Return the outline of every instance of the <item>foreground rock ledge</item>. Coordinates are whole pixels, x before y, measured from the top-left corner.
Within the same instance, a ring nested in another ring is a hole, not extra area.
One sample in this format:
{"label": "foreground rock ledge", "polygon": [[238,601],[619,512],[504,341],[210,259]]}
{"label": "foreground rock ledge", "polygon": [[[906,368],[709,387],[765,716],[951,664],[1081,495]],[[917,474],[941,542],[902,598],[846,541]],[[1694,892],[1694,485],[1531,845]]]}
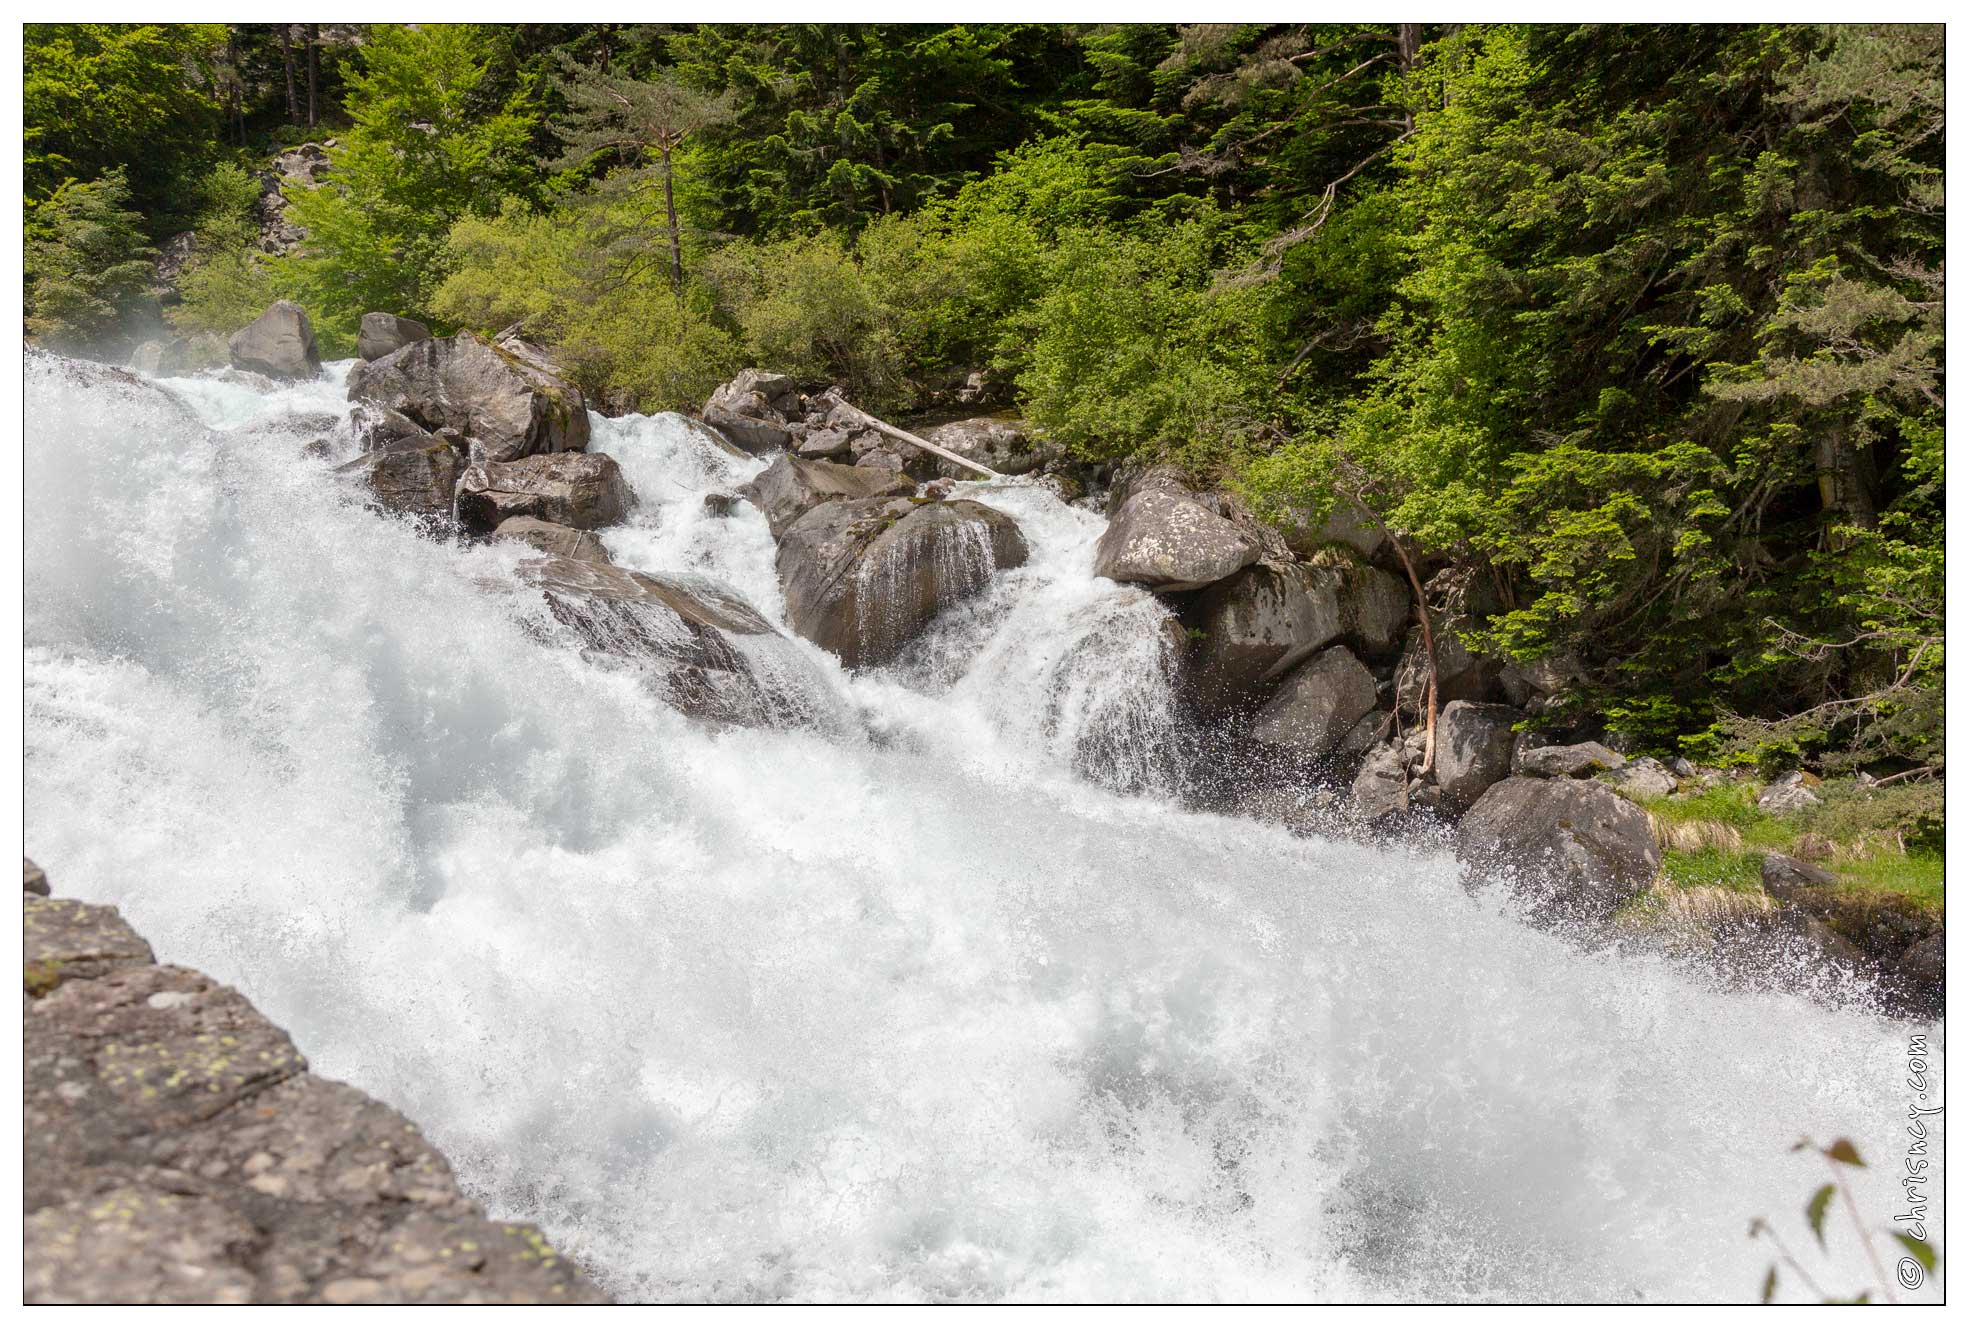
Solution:
{"label": "foreground rock ledge", "polygon": [[593,1303],[607,1298],[529,1225],[493,1222],[461,1194],[445,1160],[407,1119],[349,1086],[314,1076],[287,1037],[236,992],[193,970],[155,963],[148,945],[113,909],[38,894],[46,879],[28,862],[25,875],[24,1154],[24,1299],[31,1303]]}

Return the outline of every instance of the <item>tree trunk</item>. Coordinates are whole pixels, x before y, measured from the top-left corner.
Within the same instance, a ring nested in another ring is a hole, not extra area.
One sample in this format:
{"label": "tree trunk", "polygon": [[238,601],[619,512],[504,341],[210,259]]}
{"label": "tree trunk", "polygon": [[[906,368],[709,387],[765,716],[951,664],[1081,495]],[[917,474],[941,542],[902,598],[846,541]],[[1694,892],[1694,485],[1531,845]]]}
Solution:
{"label": "tree trunk", "polygon": [[307,27],[306,52],[307,56],[308,127],[313,128],[318,124],[319,114],[318,95],[319,73],[319,23],[309,23]]}
{"label": "tree trunk", "polygon": [[294,125],[299,123],[299,111],[296,87],[291,24],[282,24],[279,29],[284,70],[288,123]]}
{"label": "tree trunk", "polygon": [[665,144],[658,147],[662,157],[664,198],[671,254],[671,271],[674,288],[681,300],[683,289],[683,273],[680,226],[674,196],[671,146]]}
{"label": "tree trunk", "polygon": [[[1421,774],[1426,778],[1433,770],[1436,726],[1439,709],[1439,686],[1437,660],[1433,638],[1433,626],[1424,590],[1402,538],[1389,528],[1375,509],[1358,494],[1341,488],[1340,492],[1357,502],[1374,520],[1377,526],[1393,546],[1404,568],[1414,594],[1423,638],[1428,675],[1428,684],[1425,701],[1425,744]],[[1400,705],[1398,695],[1395,705],[1398,730]]]}
{"label": "tree trunk", "polygon": [[1874,494],[1874,477],[1870,451],[1855,447],[1845,428],[1834,428],[1819,437],[1814,447],[1814,459],[1823,510],[1837,514],[1855,526],[1868,530],[1876,528],[1878,517]]}
{"label": "tree trunk", "polygon": [[237,26],[228,24],[228,36],[227,54],[228,70],[228,91],[229,113],[238,145],[245,146],[245,137],[241,91],[242,80],[239,55]]}

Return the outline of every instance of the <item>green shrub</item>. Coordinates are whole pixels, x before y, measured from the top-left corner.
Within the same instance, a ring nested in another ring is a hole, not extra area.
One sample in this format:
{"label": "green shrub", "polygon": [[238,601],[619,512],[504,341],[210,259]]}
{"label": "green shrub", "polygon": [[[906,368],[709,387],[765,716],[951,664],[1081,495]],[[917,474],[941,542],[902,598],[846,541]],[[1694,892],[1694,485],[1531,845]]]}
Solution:
{"label": "green shrub", "polygon": [[129,189],[119,168],[90,183],[65,183],[35,212],[29,224],[25,255],[27,330],[55,350],[110,353],[127,348],[136,318],[155,309],[149,293],[155,251],[145,240],[139,215],[129,209]]}

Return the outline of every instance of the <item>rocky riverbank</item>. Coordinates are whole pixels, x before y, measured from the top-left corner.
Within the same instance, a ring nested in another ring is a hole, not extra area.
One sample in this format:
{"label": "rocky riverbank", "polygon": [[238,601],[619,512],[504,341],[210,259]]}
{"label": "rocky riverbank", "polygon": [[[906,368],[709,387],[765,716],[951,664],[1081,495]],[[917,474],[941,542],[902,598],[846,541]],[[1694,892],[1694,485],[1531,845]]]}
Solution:
{"label": "rocky riverbank", "polygon": [[[1722,784],[1746,788],[1762,815],[1795,818],[1819,803],[1815,777],[1797,771],[1763,788],[1749,771],[1729,773],[1623,753],[1620,736],[1557,716],[1572,674],[1563,658],[1522,665],[1472,650],[1465,635],[1498,609],[1482,586],[1423,580],[1373,515],[1347,501],[1318,523],[1263,522],[1234,494],[1199,486],[1175,466],[1088,466],[1033,436],[1009,414],[943,420],[917,436],[866,415],[834,387],[812,394],[788,376],[749,369],[709,397],[697,423],[710,445],[771,463],[736,493],[707,499],[716,514],[746,501],[764,513],[774,541],[788,627],[856,669],[890,664],[940,615],[1027,560],[1026,540],[1012,516],[959,496],[954,480],[1019,476],[1108,518],[1093,571],[1144,588],[1169,608],[1166,672],[1187,717],[1185,803],[1332,835],[1439,837],[1471,865],[1512,879],[1539,915],[1647,944],[1738,956],[1802,951],[1810,960],[1764,967],[1791,975],[1818,966],[1871,981],[1896,1007],[1940,1009],[1940,911],[1904,897],[1847,891],[1838,872],[1788,852],[1819,837],[1779,836],[1754,868],[1729,830],[1684,813]],[[413,319],[366,315],[347,421],[327,419],[305,452],[350,457],[338,467],[375,508],[411,517],[440,537],[516,539],[541,552],[519,571],[584,648],[630,663],[675,707],[715,723],[778,724],[815,718],[797,671],[760,663],[778,632],[729,588],[615,568],[595,532],[625,520],[638,501],[613,458],[588,453],[587,404],[550,352],[516,335],[433,337]],[[320,364],[305,311],[282,301],[220,347],[177,342],[144,349],[144,367],[224,362],[203,372],[292,382],[317,375]],[[1684,889],[1675,858],[1692,836],[1737,853],[1736,890]],[[985,404],[985,384],[966,382],[948,404]]]}
{"label": "rocky riverbank", "polygon": [[311,1074],[304,1056],[240,994],[193,970],[157,962],[148,943],[114,909],[53,897],[45,876],[30,860],[24,881],[24,1298],[34,1303],[594,1303],[607,1298],[531,1225],[493,1221],[460,1192],[445,1159],[407,1119],[349,1086]]}

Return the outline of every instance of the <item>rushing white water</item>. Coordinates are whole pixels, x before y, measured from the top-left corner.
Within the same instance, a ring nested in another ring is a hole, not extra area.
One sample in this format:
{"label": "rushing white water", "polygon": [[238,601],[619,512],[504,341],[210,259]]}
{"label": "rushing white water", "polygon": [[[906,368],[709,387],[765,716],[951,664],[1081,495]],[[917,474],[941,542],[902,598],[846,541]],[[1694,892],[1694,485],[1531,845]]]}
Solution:
{"label": "rushing white water", "polygon": [[[1584,949],[1524,926],[1495,894],[1467,895],[1444,857],[1293,837],[1273,826],[1181,811],[1167,801],[1167,621],[1151,597],[1090,576],[1101,520],[1026,484],[962,486],[1019,519],[1034,554],[892,667],[851,678],[805,642],[836,721],[791,729],[705,728],[556,636],[511,573],[523,550],[438,544],[353,502],[286,417],[341,409],[339,375],[263,397],[239,385],[174,383],[216,433],[130,392],[77,384],[38,361],[26,373],[27,845],[61,892],[118,904],[164,956],[233,982],[292,1033],[320,1072],[351,1081],[418,1119],[495,1213],[533,1218],[620,1297],[666,1299],[1739,1299],[1755,1295],[1768,1255],[1744,1235],[1761,1214],[1836,1292],[1874,1280],[1842,1220],[1821,1256],[1798,1215],[1824,1167],[1788,1149],[1800,1135],[1851,1137],[1875,1166],[1854,1176],[1861,1214],[1881,1229],[1899,1209],[1907,1026],[1792,996],[1721,990],[1654,957]],[[756,472],[661,417],[594,423],[644,502],[605,542],[624,566],[715,577],[782,622],[766,524],[749,506],[717,519],[701,501]]]}

